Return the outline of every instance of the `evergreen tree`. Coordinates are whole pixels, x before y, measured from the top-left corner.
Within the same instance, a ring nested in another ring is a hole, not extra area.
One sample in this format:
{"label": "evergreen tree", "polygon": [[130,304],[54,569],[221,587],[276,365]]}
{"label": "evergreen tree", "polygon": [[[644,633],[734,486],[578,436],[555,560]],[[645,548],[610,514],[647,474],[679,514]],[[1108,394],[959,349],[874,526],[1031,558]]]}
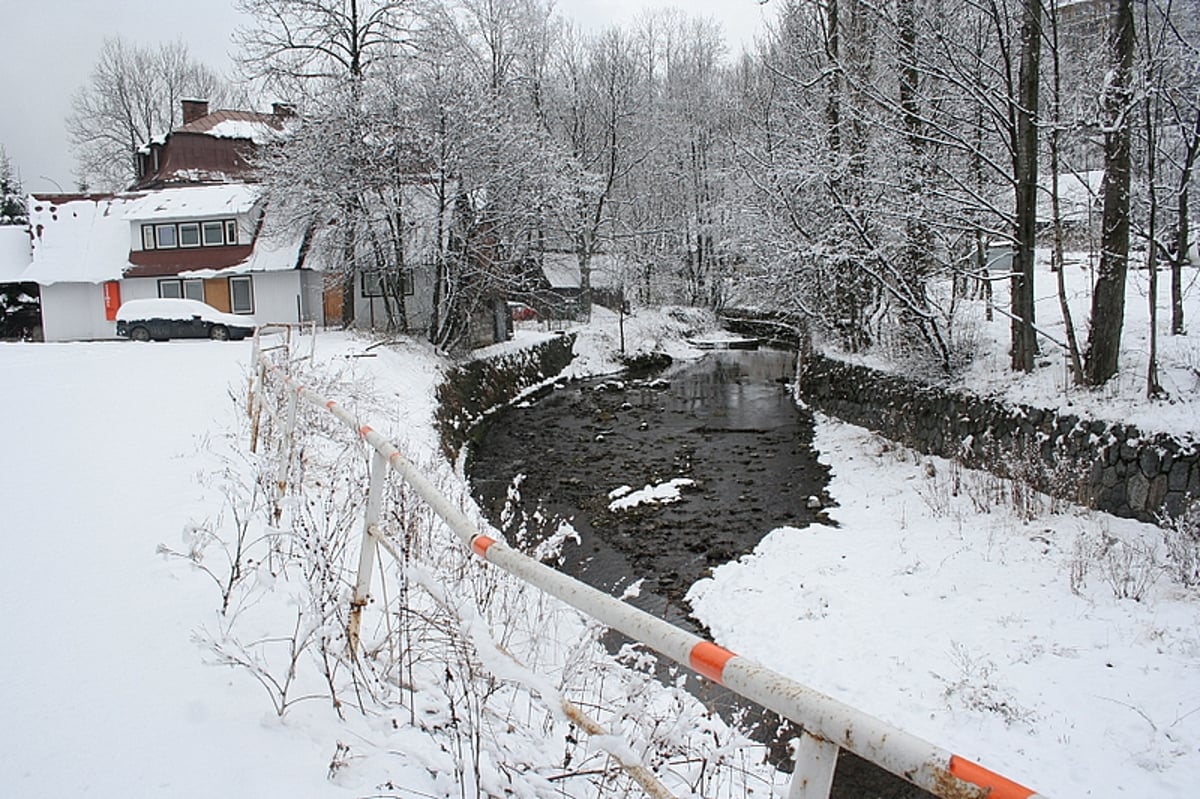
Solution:
{"label": "evergreen tree", "polygon": [[[35,334],[40,325],[40,307],[37,284],[28,283],[0,283],[0,339],[27,339]],[[25,226],[28,222],[24,196],[19,179],[15,174],[5,149],[0,145],[0,226]]]}
{"label": "evergreen tree", "polygon": [[4,148],[0,145],[0,225],[27,224],[27,219],[24,198],[19,179],[14,174],[10,160]]}

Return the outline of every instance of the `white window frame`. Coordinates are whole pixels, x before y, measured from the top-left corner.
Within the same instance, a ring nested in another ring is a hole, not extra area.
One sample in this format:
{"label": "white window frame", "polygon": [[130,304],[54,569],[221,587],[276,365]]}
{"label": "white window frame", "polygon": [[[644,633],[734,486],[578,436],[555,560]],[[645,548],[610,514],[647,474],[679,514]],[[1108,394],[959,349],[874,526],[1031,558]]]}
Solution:
{"label": "white window frame", "polygon": [[156,249],[155,232],[153,224],[141,224],[142,250],[151,250]]}
{"label": "white window frame", "polygon": [[[243,275],[245,276],[233,276],[228,278],[230,297],[230,305],[232,313],[237,314],[245,315],[254,313],[254,299],[253,282],[251,276]],[[247,288],[249,303],[248,307],[244,306],[238,307],[235,286],[235,285],[244,283]]]}
{"label": "white window frame", "polygon": [[183,289],[182,282],[177,279],[160,279],[157,286],[158,290],[158,296],[161,298],[183,298]]}
{"label": "white window frame", "polygon": [[[177,237],[178,245],[183,248],[197,248],[201,246],[200,232],[199,223],[194,222],[182,223],[178,224]],[[184,242],[184,234],[185,230],[194,232],[196,238],[194,243],[189,244]]]}
{"label": "white window frame", "polygon": [[233,245],[238,244],[238,228],[236,220],[225,221],[225,236],[226,244]]}
{"label": "white window frame", "polygon": [[[174,249],[178,247],[178,231],[175,224],[155,224],[155,243],[157,249]],[[172,240],[170,243],[164,243],[163,232],[170,231]]]}
{"label": "white window frame", "polygon": [[168,278],[158,280],[158,297],[163,298],[179,298],[196,300],[204,302],[205,298],[204,280],[197,278]]}
{"label": "white window frame", "polygon": [[[221,246],[225,244],[224,232],[225,230],[225,223],[221,220],[210,221],[201,222],[201,242],[202,246]],[[210,231],[215,232],[216,236],[215,240],[210,240],[209,235]]]}

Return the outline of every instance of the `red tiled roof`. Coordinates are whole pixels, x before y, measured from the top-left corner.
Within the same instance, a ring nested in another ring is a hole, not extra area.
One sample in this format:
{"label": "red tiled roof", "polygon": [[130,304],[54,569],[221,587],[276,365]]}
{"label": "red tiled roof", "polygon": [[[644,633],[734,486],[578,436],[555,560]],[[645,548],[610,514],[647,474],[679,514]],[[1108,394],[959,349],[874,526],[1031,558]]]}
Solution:
{"label": "red tiled roof", "polygon": [[216,270],[228,268],[246,261],[251,255],[253,248],[252,244],[236,246],[189,248],[161,250],[130,251],[129,262],[135,266],[124,273],[124,277],[157,277],[174,276],[184,272],[209,269]]}

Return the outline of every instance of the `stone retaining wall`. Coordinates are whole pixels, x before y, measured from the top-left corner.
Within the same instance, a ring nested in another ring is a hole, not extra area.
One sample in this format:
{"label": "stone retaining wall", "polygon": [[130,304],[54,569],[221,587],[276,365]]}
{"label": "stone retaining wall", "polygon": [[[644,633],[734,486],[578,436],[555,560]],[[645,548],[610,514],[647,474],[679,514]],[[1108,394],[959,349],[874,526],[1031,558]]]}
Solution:
{"label": "stone retaining wall", "polygon": [[510,402],[522,393],[559,374],[573,359],[574,335],[563,335],[530,347],[512,351],[495,357],[469,361],[450,370],[437,390],[436,422],[443,450],[451,461],[455,460],[462,447],[470,438],[479,422],[489,412]]}
{"label": "stone retaining wall", "polygon": [[1085,419],[1074,415],[948,390],[812,353],[805,356],[800,372],[799,395],[813,407],[926,453],[959,460],[965,465],[1029,479],[1038,489],[1120,516],[1156,521],[1162,514],[1179,515],[1191,497],[1200,498],[1200,442],[1162,434],[1148,434],[1131,425]]}

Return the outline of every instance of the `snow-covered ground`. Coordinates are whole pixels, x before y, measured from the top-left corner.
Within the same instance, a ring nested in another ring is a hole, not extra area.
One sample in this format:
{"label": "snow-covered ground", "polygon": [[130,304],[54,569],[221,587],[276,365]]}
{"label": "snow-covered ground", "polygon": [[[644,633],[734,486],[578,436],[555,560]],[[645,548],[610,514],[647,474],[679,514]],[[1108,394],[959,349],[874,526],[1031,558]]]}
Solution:
{"label": "snow-covered ground", "polygon": [[[1013,488],[986,474],[961,470],[948,461],[920,456],[837,420],[821,418],[815,445],[831,468],[832,526],[773,530],[749,557],[719,568],[690,592],[695,612],[719,642],[814,687],[986,765],[1049,796],[1160,797],[1189,795],[1200,782],[1200,593],[1171,580],[1161,529],[1063,505]],[[960,383],[976,391],[1195,438],[1200,430],[1200,335],[1170,337],[1166,275],[1159,275],[1160,379],[1170,399],[1149,402],[1145,397],[1146,358],[1149,351],[1148,272],[1130,270],[1121,375],[1094,392],[1072,386],[1063,350],[1042,339],[1041,366],[1029,377],[1008,371],[1008,318],[983,321],[980,306],[968,309],[965,330],[980,352]],[[1065,276],[1081,347],[1085,340],[1090,280],[1085,258],[1070,259]],[[1038,325],[1060,341],[1065,335],[1053,277],[1043,261],[1037,284]],[[1186,317],[1193,332],[1200,326],[1200,287],[1195,269],[1186,272]],[[998,283],[995,303],[1007,308],[1007,284]]]}
{"label": "snow-covered ground", "polygon": [[[1182,797],[1200,783],[1200,596],[1174,584],[1149,561],[1130,564],[1134,577],[1156,577],[1139,601],[1116,598],[1123,560],[1079,553],[1077,539],[1094,543],[1106,535],[1158,546],[1162,532],[1150,526],[1075,509],[1052,512],[1049,499],[1029,499],[1043,508],[1029,521],[1014,513],[1002,483],[987,475],[960,471],[947,461],[915,455],[856,427],[825,418],[819,425],[816,446],[832,470],[833,526],[776,529],[750,554],[695,585],[689,599],[718,642],[808,685],[987,766],[1050,797]],[[1071,570],[1088,570],[1074,593]]]}
{"label": "snow-covered ground", "polygon": [[[300,702],[279,720],[262,688],[246,670],[212,666],[212,653],[192,639],[214,623],[217,595],[212,580],[185,560],[159,554],[159,546],[185,552],[200,528],[228,521],[229,475],[245,470],[243,408],[250,343],[176,342],[144,346],[124,343],[0,345],[0,372],[6,376],[5,467],[0,484],[6,547],[0,562],[0,602],[5,610],[3,656],[5,725],[0,737],[0,794],[16,796],[442,796],[455,761],[423,732],[386,717],[337,716],[324,701]],[[1004,486],[943,461],[917,457],[849,425],[822,420],[817,443],[833,473],[831,516],[840,526],[772,531],[753,555],[719,569],[692,591],[698,613],[719,642],[1052,796],[1182,796],[1200,782],[1200,601],[1139,554],[1162,539],[1157,529],[1020,495],[1015,513]],[[432,420],[433,390],[444,364],[419,343],[377,348],[342,334],[320,335],[314,372],[335,376],[338,398],[399,443],[418,464],[438,458]],[[1135,420],[1148,429],[1195,430],[1195,336],[1164,342],[1165,384],[1175,404],[1141,402],[1138,313],[1131,301],[1130,373],[1092,395],[1066,386],[1052,350],[1030,387],[1003,374],[1006,321],[978,327],[984,350],[972,379],[1030,401],[1049,395],[1075,408]],[[680,339],[701,332],[705,320],[689,312],[640,313],[624,321],[627,349],[697,357]],[[601,310],[581,336],[574,374],[616,370],[620,320]],[[1054,328],[1053,301],[1039,305],[1041,324]],[[1141,593],[1140,601],[1116,598],[1114,589]],[[629,691],[630,701],[653,704],[644,691]],[[510,348],[546,335],[529,330]],[[1200,312],[1193,287],[1189,296],[1190,319]]]}
{"label": "snow-covered ground", "polygon": [[155,552],[161,543],[179,547],[186,526],[219,514],[223,500],[204,477],[222,469],[217,440],[233,425],[251,345],[205,342],[141,346],[129,343],[0,345],[0,372],[5,375],[4,471],[0,484],[4,552],[0,560],[0,605],[3,609],[3,725],[0,734],[0,794],[13,797],[246,796],[344,796],[323,778],[336,741],[297,724],[276,722],[258,686],[224,669],[209,666],[191,634],[213,614],[212,585]]}

